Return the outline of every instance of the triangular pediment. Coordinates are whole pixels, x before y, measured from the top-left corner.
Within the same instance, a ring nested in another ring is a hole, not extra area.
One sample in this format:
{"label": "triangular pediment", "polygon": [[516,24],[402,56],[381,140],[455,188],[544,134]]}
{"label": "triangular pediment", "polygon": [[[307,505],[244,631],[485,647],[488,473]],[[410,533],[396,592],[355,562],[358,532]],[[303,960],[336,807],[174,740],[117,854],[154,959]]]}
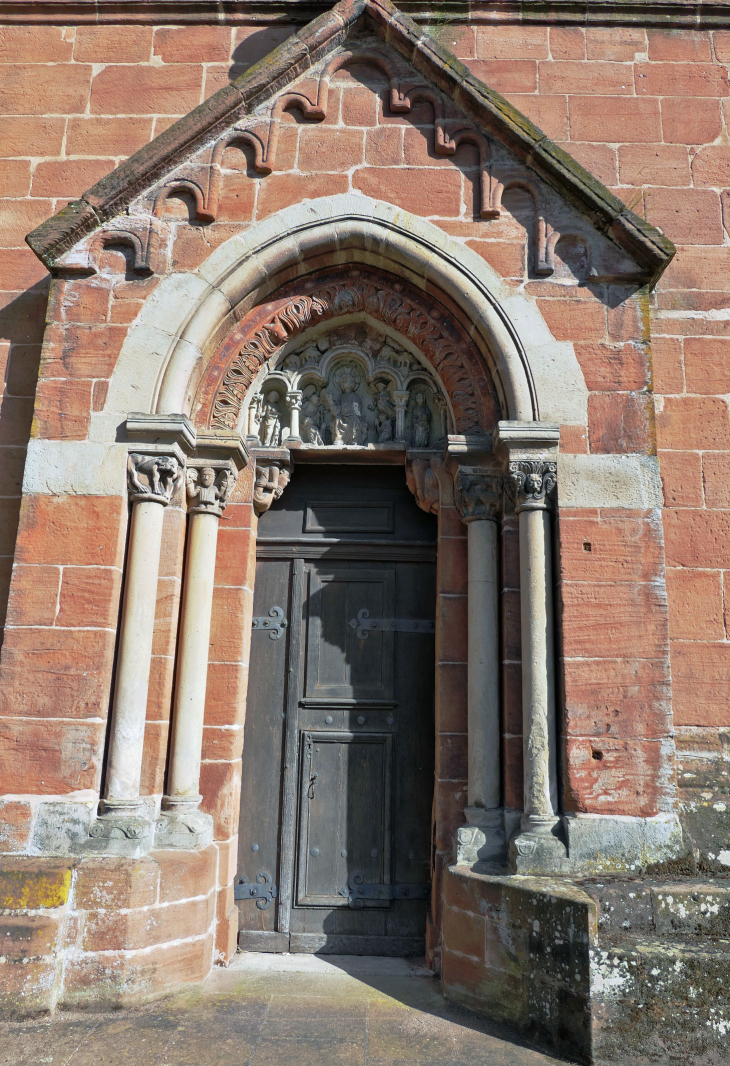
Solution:
{"label": "triangular pediment", "polygon": [[535,214],[533,263],[535,274],[551,275],[556,242],[567,235],[586,245],[586,233],[595,238],[587,280],[617,280],[640,284],[655,283],[674,254],[674,246],[662,233],[629,210],[624,203],[505,99],[478,79],[442,45],[386,0],[344,0],[311,22],[253,67],[184,117],[27,237],[28,244],[51,271],[93,268],[94,247],[102,238],[133,247],[135,268],[143,274],[156,271],[155,248],[161,205],[171,191],[186,191],[194,197],[199,221],[216,219],[222,154],[229,145],[239,143],[253,148],[256,170],[263,176],[276,169],[279,121],[284,109],[298,107],[311,122],[326,121],[328,89],[332,74],[354,59],[379,66],[388,79],[391,111],[405,115],[424,98],[433,106],[435,154],[448,158],[465,141],[477,148],[481,171],[477,217],[485,220],[500,218],[503,193],[513,186],[526,190],[534,200]]}

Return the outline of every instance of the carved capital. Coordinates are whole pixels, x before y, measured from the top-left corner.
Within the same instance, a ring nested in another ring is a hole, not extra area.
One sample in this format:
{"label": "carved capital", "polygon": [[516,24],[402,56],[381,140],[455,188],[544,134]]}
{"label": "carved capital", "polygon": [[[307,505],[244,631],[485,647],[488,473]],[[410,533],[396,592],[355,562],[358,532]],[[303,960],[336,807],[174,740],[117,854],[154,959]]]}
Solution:
{"label": "carved capital", "polygon": [[190,505],[189,509],[191,513],[207,513],[220,517],[236,484],[236,477],[233,471],[227,466],[217,468],[212,465],[204,465],[199,467],[191,466],[186,471],[186,492]]}
{"label": "carved capital", "polygon": [[503,479],[497,474],[459,469],[456,474],[454,484],[454,492],[455,504],[462,520],[466,523],[477,520],[486,520],[497,521],[501,515]]}
{"label": "carved capital", "polygon": [[170,501],[182,477],[184,467],[174,455],[160,454],[145,454],[137,452],[131,452],[128,457],[127,469],[129,494],[132,501],[152,501],[166,506]]}
{"label": "carved capital", "polygon": [[256,513],[260,515],[266,512],[274,501],[280,498],[289,482],[291,477],[291,469],[288,461],[279,459],[277,460],[261,457],[256,459],[256,476],[253,493],[253,502]]}
{"label": "carved capital", "polygon": [[293,410],[300,411],[302,406],[303,396],[303,391],[295,390],[287,392],[285,399],[287,409],[291,411]]}
{"label": "carved capital", "polygon": [[557,462],[538,459],[523,459],[509,462],[507,476],[507,484],[518,511],[530,508],[547,508],[554,498],[557,482]]}

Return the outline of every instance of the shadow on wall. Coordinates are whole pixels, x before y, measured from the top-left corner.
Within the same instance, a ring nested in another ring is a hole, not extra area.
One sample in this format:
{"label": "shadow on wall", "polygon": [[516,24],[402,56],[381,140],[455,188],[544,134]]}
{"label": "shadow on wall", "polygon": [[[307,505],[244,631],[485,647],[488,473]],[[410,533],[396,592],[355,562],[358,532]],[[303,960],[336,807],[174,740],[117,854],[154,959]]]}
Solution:
{"label": "shadow on wall", "polygon": [[[26,451],[31,429],[50,280],[48,275],[0,309],[0,339],[5,359],[2,399],[0,403],[0,444],[2,448],[2,474],[0,478],[0,497],[2,501],[0,512],[0,627],[4,626],[7,608],[8,591],[16,540]],[[2,641],[2,629],[0,629],[0,645]]]}
{"label": "shadow on wall", "polygon": [[272,26],[264,28],[251,34],[235,48],[232,56],[233,62],[228,75],[232,81],[247,71],[249,67],[263,58],[270,52],[284,42],[296,31],[297,27],[289,25],[280,27]]}

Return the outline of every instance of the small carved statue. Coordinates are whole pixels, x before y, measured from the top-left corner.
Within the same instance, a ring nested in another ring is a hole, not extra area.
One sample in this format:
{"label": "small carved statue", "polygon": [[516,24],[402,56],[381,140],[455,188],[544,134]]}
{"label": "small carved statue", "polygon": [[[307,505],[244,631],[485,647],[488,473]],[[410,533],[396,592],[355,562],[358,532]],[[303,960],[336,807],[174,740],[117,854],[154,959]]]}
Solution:
{"label": "small carved statue", "polygon": [[376,419],[378,442],[385,443],[393,440],[396,413],[394,405],[388,389],[387,382],[380,380],[375,382],[374,404],[377,412]]}
{"label": "small carved statue", "polygon": [[321,422],[322,417],[320,396],[314,384],[309,384],[304,389],[302,394],[303,398],[301,413],[301,431],[303,442],[321,447],[324,443],[321,432],[322,427]]}
{"label": "small carved statue", "polygon": [[411,416],[413,443],[413,448],[428,448],[430,440],[431,413],[426,401],[425,393],[418,391],[414,396],[414,403]]}
{"label": "small carved statue", "polygon": [[262,446],[269,447],[274,447],[278,445],[281,425],[281,417],[278,402],[279,397],[277,391],[271,390],[267,394],[261,410],[259,429],[259,436]]}
{"label": "small carved statue", "polygon": [[217,513],[224,508],[235,483],[235,479],[230,471],[221,471],[224,475],[220,485],[216,483],[216,470],[211,467],[204,467],[199,471],[194,468],[189,468],[187,472],[187,495],[189,499],[195,501],[195,507]]}
{"label": "small carved statue", "polygon": [[[156,497],[166,502],[170,501],[180,476],[181,471],[177,460],[174,456],[160,455],[146,455],[138,453],[130,453],[128,460],[128,471],[129,483],[132,493],[150,497]],[[144,484],[140,479],[139,474],[145,475],[149,484]]]}

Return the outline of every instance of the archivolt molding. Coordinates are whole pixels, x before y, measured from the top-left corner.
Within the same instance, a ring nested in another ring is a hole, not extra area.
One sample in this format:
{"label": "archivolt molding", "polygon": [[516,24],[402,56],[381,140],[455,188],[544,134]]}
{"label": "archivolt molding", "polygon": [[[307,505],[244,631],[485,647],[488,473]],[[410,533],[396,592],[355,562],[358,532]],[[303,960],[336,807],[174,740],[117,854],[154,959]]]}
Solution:
{"label": "archivolt molding", "polygon": [[362,313],[390,327],[412,343],[424,354],[439,376],[451,400],[457,432],[467,434],[490,431],[499,414],[498,403],[492,396],[486,377],[480,370],[478,355],[461,328],[434,299],[426,298],[411,286],[384,272],[353,268],[345,272],[330,272],[295,283],[263,313],[258,307],[227,339],[211,361],[198,392],[196,421],[218,430],[233,429],[238,426],[246,393],[265,362],[276,356],[289,341],[311,326],[340,316]]}
{"label": "archivolt molding", "polygon": [[516,420],[548,419],[562,424],[587,424],[587,389],[571,343],[555,341],[533,300],[508,286],[478,254],[420,217],[363,196],[343,195],[304,202],[284,210],[220,245],[195,272],[172,274],[162,279],[128,333],[109,387],[105,411],[92,413],[90,440],[115,440],[118,424],[130,410],[189,413],[215,346],[252,307],[263,304],[276,290],[279,272],[303,276],[312,271],[307,263],[313,257],[330,262],[386,270],[423,290],[438,291],[457,309],[460,322],[494,381],[503,415]]}

